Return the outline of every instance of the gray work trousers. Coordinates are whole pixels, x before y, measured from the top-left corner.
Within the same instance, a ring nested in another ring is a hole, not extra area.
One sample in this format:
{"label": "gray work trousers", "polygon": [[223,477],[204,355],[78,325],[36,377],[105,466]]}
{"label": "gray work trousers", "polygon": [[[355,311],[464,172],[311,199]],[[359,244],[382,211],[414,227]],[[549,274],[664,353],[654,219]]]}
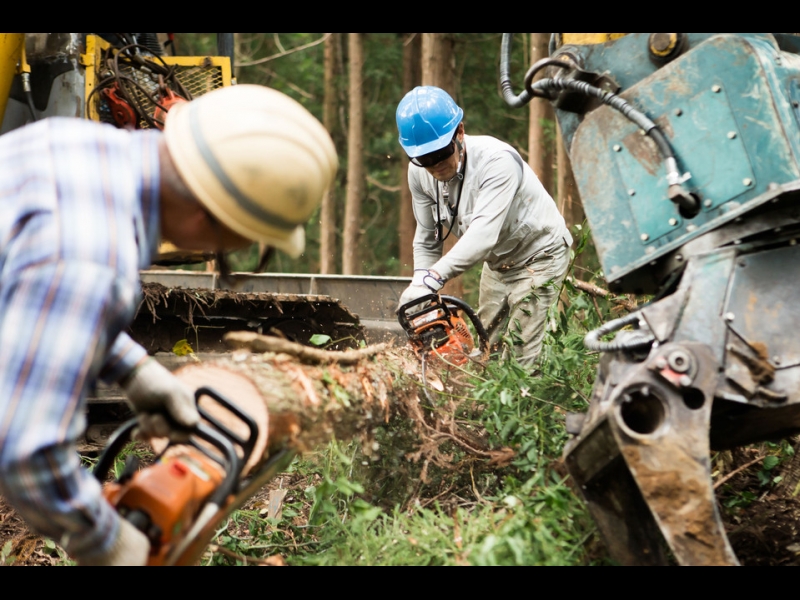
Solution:
{"label": "gray work trousers", "polygon": [[541,350],[549,309],[556,301],[570,263],[570,250],[565,240],[538,253],[522,265],[495,271],[484,265],[481,276],[478,315],[488,333],[491,348],[502,351],[502,357],[507,357],[511,351],[519,363],[527,367],[533,366]]}

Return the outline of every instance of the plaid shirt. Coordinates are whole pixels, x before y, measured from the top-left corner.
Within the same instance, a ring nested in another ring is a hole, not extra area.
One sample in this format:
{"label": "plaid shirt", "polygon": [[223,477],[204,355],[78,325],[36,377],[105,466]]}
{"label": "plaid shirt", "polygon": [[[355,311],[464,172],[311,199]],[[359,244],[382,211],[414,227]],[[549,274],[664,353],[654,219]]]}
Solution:
{"label": "plaid shirt", "polygon": [[81,464],[74,444],[86,427],[85,396],[96,380],[116,381],[147,353],[123,331],[131,322],[140,293],[139,269],[148,267],[159,240],[158,205],[159,168],[157,144],[159,132],[130,132],[80,119],[51,118],[0,136],[0,490],[33,529],[64,544],[70,553],[89,553],[107,549],[117,534],[118,516],[101,497],[101,486]]}

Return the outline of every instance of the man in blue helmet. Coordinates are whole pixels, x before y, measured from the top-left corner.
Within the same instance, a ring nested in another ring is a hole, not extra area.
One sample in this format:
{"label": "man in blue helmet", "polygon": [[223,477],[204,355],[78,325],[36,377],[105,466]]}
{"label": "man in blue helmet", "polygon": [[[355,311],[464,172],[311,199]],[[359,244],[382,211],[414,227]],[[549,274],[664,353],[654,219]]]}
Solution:
{"label": "man in blue helmet", "polygon": [[[408,93],[397,106],[396,117],[400,143],[412,163],[408,176],[417,226],[414,241],[414,274],[411,285],[401,295],[400,306],[441,289],[445,282],[482,263],[478,315],[489,333],[492,346],[498,350],[502,343],[504,356],[511,350],[520,364],[531,367],[540,353],[549,308],[553,305],[569,266],[572,238],[553,200],[529,166],[512,146],[491,136],[469,136],[464,133],[463,111],[445,91],[434,86],[419,86]],[[460,240],[443,256],[443,242],[452,233]]]}

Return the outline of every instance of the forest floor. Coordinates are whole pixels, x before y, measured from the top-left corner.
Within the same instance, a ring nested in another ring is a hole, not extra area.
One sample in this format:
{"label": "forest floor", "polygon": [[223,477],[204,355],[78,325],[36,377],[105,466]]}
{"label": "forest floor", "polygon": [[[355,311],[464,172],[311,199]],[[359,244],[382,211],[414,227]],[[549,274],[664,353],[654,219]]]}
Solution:
{"label": "forest floor", "polygon": [[[800,566],[800,546],[798,532],[800,525],[800,498],[765,490],[763,478],[759,478],[759,466],[751,463],[758,450],[754,448],[744,448],[728,453],[725,460],[727,473],[715,472],[717,482],[730,475],[718,491],[718,502],[721,515],[732,547],[742,566]],[[46,566],[70,564],[63,551],[49,540],[33,534],[20,517],[4,499],[0,496],[0,564],[10,564],[16,566]],[[270,503],[270,492],[280,487],[286,496],[301,496],[307,480],[290,475],[278,477],[264,487],[245,505],[244,509],[265,512]],[[277,555],[267,559],[250,561],[260,564],[280,566],[286,564],[282,556]],[[213,546],[212,551],[226,553],[225,548]],[[298,515],[295,519],[302,519],[304,515]]]}

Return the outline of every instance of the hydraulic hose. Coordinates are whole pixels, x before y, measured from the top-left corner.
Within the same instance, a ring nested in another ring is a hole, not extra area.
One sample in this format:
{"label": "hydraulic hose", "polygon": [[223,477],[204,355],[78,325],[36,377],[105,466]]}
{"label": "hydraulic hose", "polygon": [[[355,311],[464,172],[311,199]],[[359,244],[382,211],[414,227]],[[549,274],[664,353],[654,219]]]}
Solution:
{"label": "hydraulic hose", "polygon": [[501,47],[500,74],[500,85],[503,96],[507,104],[513,108],[520,108],[529,102],[533,96],[526,90],[517,96],[513,91],[510,79],[510,51],[512,34],[504,33],[502,37]]}
{"label": "hydraulic hose", "polygon": [[510,49],[513,34],[503,33],[501,47],[500,78],[499,82],[504,99],[509,106],[516,108],[522,107],[535,97],[553,98],[557,92],[568,90],[597,98],[605,104],[621,113],[644,131],[654,142],[664,160],[667,173],[667,182],[670,187],[670,198],[686,210],[696,210],[696,201],[681,186],[683,180],[678,169],[674,153],[665,136],[651,119],[617,95],[601,89],[586,82],[572,79],[556,78],[546,78],[532,84],[533,75],[544,67],[550,65],[570,69],[570,64],[554,59],[544,59],[534,64],[525,76],[525,90],[518,95],[514,94],[510,78]]}
{"label": "hydraulic hose", "polygon": [[684,189],[682,184],[684,180],[680,173],[672,148],[663,133],[653,121],[643,113],[635,108],[619,96],[583,81],[573,79],[553,78],[546,78],[532,84],[527,88],[535,95],[542,94],[548,98],[552,93],[568,90],[597,98],[607,105],[616,110],[643,130],[654,142],[664,161],[668,188],[668,197],[690,215],[696,214],[698,207],[698,200]]}
{"label": "hydraulic hose", "polygon": [[599,339],[603,336],[618,331],[628,325],[637,324],[639,320],[638,313],[633,313],[608,322],[587,334],[584,339],[584,345],[588,350],[604,352],[626,350],[630,350],[650,345],[656,340],[652,333],[638,330],[627,332],[623,339],[619,340],[615,339],[609,342],[604,342]]}
{"label": "hydraulic hose", "polygon": [[26,72],[22,72],[21,77],[23,86],[23,90],[26,98],[27,105],[31,115],[31,117],[34,122],[38,120],[34,103],[33,98],[32,90],[30,82],[30,73]]}

